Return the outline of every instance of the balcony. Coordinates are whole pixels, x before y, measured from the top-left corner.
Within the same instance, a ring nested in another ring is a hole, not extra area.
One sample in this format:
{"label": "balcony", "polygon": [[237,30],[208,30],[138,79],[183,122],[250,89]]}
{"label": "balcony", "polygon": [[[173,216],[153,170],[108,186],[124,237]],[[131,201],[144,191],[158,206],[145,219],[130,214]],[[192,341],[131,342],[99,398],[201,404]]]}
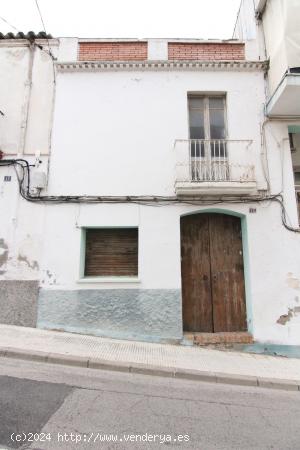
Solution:
{"label": "balcony", "polygon": [[268,102],[266,106],[266,112],[269,117],[300,117],[300,73],[287,73],[282,80],[278,86],[276,90]]}
{"label": "balcony", "polygon": [[203,195],[253,195],[257,194],[257,187],[255,171],[255,162],[252,147],[252,141],[247,140],[222,140],[191,139],[187,140],[175,140],[176,166],[176,170],[175,191],[178,196]]}

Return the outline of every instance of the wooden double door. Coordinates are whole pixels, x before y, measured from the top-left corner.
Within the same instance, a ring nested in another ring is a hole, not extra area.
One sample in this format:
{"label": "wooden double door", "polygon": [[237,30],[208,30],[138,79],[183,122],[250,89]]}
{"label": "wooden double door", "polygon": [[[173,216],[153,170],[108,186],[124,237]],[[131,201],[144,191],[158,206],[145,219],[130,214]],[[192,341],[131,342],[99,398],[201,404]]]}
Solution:
{"label": "wooden double door", "polygon": [[238,217],[215,213],[201,213],[193,215],[188,215],[181,218],[181,266],[183,309],[183,323],[184,331],[195,332],[230,332],[247,330],[245,293],[242,243],[241,222]]}

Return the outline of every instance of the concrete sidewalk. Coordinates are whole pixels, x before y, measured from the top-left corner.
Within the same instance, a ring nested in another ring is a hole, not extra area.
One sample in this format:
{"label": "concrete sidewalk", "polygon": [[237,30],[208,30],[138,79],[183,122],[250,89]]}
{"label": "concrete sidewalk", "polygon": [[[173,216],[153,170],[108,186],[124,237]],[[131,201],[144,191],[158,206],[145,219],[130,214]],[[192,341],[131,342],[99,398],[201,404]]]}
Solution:
{"label": "concrete sidewalk", "polygon": [[300,359],[295,359],[234,352],[229,352],[205,348],[116,340],[91,336],[5,325],[0,325],[0,356],[55,363],[98,369],[114,370],[145,374],[182,378],[223,383],[257,386],[300,391]]}

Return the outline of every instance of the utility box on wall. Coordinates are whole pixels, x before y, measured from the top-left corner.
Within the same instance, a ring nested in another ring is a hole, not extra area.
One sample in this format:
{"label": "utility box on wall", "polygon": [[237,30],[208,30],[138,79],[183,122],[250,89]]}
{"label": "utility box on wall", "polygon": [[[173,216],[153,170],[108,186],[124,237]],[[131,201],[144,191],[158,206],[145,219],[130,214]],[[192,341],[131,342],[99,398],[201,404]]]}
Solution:
{"label": "utility box on wall", "polygon": [[41,190],[46,188],[47,182],[47,176],[45,172],[41,171],[34,171],[32,177],[32,179],[31,186],[33,190]]}

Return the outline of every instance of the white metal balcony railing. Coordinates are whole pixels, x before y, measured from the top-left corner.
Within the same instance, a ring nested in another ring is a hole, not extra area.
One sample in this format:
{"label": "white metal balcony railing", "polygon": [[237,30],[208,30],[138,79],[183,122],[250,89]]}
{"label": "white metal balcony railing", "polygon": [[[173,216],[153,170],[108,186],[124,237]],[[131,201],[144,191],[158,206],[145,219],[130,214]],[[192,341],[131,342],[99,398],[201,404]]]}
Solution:
{"label": "white metal balcony railing", "polygon": [[251,146],[253,141],[249,140],[226,140],[191,139],[187,140],[175,140],[176,164],[176,179],[175,186],[177,193],[192,191],[194,192],[203,190],[209,187],[211,194],[213,185],[218,189],[222,186],[223,190],[230,190],[238,189],[241,191],[253,190],[256,186],[255,165],[253,152]]}

